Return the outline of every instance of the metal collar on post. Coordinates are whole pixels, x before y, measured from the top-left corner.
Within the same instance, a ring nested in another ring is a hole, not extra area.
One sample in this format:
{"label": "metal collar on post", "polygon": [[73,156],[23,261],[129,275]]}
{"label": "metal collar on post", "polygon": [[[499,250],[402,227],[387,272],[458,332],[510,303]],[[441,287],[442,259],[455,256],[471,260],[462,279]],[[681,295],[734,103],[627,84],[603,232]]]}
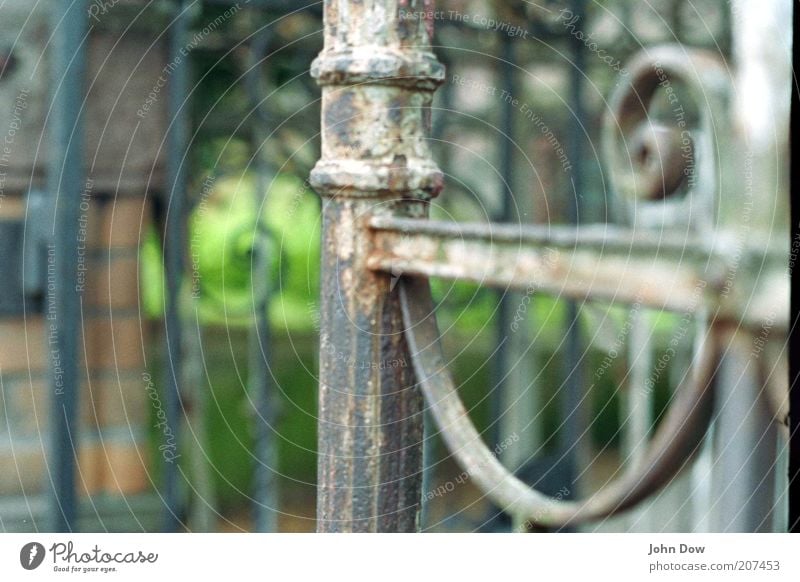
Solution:
{"label": "metal collar on post", "polygon": [[325,48],[312,66],[312,74],[322,87],[322,158],[311,173],[311,185],[323,196],[322,272],[319,421],[318,531],[415,531],[418,527],[421,476],[422,400],[411,370],[397,295],[393,291],[392,274],[371,271],[366,263],[371,250],[370,218],[376,215],[424,217],[427,213],[425,201],[438,194],[443,184],[442,174],[431,158],[426,138],[426,109],[435,89],[444,80],[444,68],[430,51],[431,13],[401,0],[331,0],[325,4]]}

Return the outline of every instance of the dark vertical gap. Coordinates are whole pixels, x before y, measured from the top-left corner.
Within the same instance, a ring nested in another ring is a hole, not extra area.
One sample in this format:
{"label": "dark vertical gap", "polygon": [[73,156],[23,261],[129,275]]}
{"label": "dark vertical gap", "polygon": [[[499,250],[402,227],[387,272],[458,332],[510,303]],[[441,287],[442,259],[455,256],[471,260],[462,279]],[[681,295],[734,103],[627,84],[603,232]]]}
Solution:
{"label": "dark vertical gap", "polygon": [[[176,0],[176,8],[179,12],[169,32],[169,64],[174,67],[168,83],[168,118],[171,125],[167,139],[167,192],[164,240],[164,259],[166,282],[165,331],[167,354],[164,379],[165,385],[166,419],[176,446],[180,448],[181,428],[183,413],[183,402],[180,394],[182,354],[182,324],[180,314],[180,288],[183,277],[185,244],[187,154],[189,113],[188,108],[189,56],[183,54],[189,27],[189,3],[185,0]],[[176,532],[181,526],[184,516],[178,478],[180,473],[177,453],[171,460],[164,459],[164,495],[165,507],[163,528],[165,532]]]}
{"label": "dark vertical gap", "polygon": [[59,2],[53,9],[54,42],[52,78],[54,87],[51,161],[48,174],[49,189],[55,203],[52,246],[48,251],[48,280],[53,265],[54,309],[46,311],[48,358],[51,366],[53,394],[52,413],[52,461],[49,465],[53,485],[52,532],[74,532],[77,528],[77,497],[75,487],[75,477],[78,453],[77,417],[80,385],[81,301],[77,286],[79,218],[80,195],[84,187],[84,151],[83,108],[86,61],[87,17],[84,1],[77,0],[73,3]]}

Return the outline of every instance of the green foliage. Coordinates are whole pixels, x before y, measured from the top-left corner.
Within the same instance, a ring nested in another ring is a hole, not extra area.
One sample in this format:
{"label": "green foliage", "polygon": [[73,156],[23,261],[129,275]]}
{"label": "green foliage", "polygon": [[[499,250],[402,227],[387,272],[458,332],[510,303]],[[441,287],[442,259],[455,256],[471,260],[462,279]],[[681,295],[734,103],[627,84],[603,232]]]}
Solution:
{"label": "green foliage", "polygon": [[[230,173],[196,186],[202,192],[189,221],[189,253],[185,290],[197,291],[193,300],[185,293],[185,308],[196,308],[202,325],[211,327],[203,351],[208,363],[209,385],[202,388],[206,404],[207,448],[216,500],[223,507],[245,506],[251,486],[254,415],[247,387],[247,328],[252,325],[254,276],[266,278],[271,290],[269,318],[274,331],[271,368],[285,411],[278,427],[279,471],[287,478],[310,483],[314,481],[316,438],[316,316],[318,309],[320,218],[318,199],[302,180],[291,174],[280,174],[265,183],[255,173]],[[492,361],[488,358],[496,344],[497,291],[469,283],[436,280],[431,283],[439,305],[437,316],[451,346],[451,368],[463,399],[479,431],[487,430]],[[566,301],[535,291],[529,301],[522,301],[524,294],[512,293],[510,307],[528,320],[527,336],[536,346],[537,389],[542,395],[543,437],[552,448],[561,421],[558,390],[563,388],[564,366],[561,357],[566,323]],[[619,357],[604,376],[595,380],[589,394],[595,420],[590,428],[596,444],[618,446],[620,382],[624,376],[625,357]],[[585,374],[591,376],[629,318],[631,309],[597,304],[581,309],[581,326],[592,346],[585,364]],[[142,309],[149,317],[161,317],[164,306],[164,277],[160,239],[154,227],[146,231],[141,252]],[[650,315],[657,342],[664,343],[676,326],[676,315]],[[221,167],[240,164],[246,153],[231,146],[223,159],[210,148],[207,159]],[[264,273],[254,273],[254,249],[262,241],[270,258]],[[664,378],[657,383],[654,413],[660,414],[670,394]],[[263,204],[258,193],[261,186],[267,189]],[[232,337],[220,340],[224,328]]]}
{"label": "green foliage", "polygon": [[140,301],[141,307],[146,316],[152,318],[160,317],[164,311],[164,272],[161,247],[157,232],[153,226],[149,226],[144,234],[139,256],[140,286]]}
{"label": "green foliage", "polygon": [[270,318],[274,325],[289,329],[310,331],[315,327],[314,313],[318,304],[321,219],[318,198],[303,180],[291,175],[281,174],[271,184],[264,215],[269,230],[273,235],[273,246],[276,256],[281,257],[281,265],[277,272],[278,278],[274,280],[275,300],[271,306]]}
{"label": "green foliage", "polygon": [[[189,221],[190,250],[194,297],[198,300],[198,308],[202,323],[245,324],[249,319],[253,307],[252,285],[254,248],[258,240],[255,175],[244,174],[238,177],[223,177],[207,183],[199,202]],[[271,273],[256,274],[269,277]]]}
{"label": "green foliage", "polygon": [[[265,203],[261,205],[257,196],[258,180],[254,173],[245,173],[239,176],[228,176],[206,181],[199,201],[189,220],[189,263],[186,287],[191,289],[202,324],[224,324],[230,326],[249,326],[253,319],[254,297],[254,276],[266,278],[272,294],[269,316],[273,326],[309,331],[314,325],[312,314],[317,301],[320,227],[319,208],[316,197],[297,177],[283,174],[277,176],[269,183]],[[145,312],[149,317],[159,317],[163,312],[164,272],[159,238],[153,230],[146,235],[141,254],[142,299]],[[264,244],[269,258],[266,272],[254,273],[254,249],[260,240]]]}

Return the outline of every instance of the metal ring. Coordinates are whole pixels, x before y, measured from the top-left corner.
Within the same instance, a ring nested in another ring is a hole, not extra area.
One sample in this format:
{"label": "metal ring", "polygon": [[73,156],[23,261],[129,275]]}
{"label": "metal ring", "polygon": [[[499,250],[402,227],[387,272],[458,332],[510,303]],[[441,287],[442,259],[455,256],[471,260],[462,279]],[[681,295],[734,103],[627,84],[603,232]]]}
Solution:
{"label": "metal ring", "polygon": [[[727,111],[730,92],[730,78],[723,62],[711,52],[670,44],[644,49],[626,65],[627,73],[610,96],[601,132],[604,163],[609,172],[614,204],[612,209],[619,221],[653,228],[658,227],[691,225],[695,230],[708,231],[713,230],[719,183],[718,144],[727,144],[730,121]],[[658,121],[653,118],[651,108],[654,96],[663,90],[666,120]],[[685,86],[681,92],[676,84]]]}
{"label": "metal ring", "polygon": [[507,512],[544,527],[562,527],[607,517],[629,508],[656,492],[678,473],[699,447],[710,423],[713,409],[713,391],[711,384],[717,358],[717,338],[713,326],[703,343],[690,378],[681,383],[666,416],[659,426],[642,463],[585,500],[564,501],[549,497],[529,487],[503,466],[483,441],[468,415],[446,366],[434,312],[434,304],[427,279],[403,277],[400,281],[399,290],[405,329],[414,371],[435,420],[451,453],[484,493]]}

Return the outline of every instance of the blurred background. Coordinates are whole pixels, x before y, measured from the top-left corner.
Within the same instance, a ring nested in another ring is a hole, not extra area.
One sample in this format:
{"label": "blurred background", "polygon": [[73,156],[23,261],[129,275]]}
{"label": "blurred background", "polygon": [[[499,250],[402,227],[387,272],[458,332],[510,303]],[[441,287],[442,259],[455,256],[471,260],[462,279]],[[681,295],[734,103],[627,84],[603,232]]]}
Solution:
{"label": "blurred background", "polygon": [[[321,4],[303,0],[191,1],[96,0],[71,4],[52,0],[6,0],[0,6],[0,253],[3,277],[0,293],[0,531],[80,530],[85,531],[314,531],[320,200],[305,180],[319,156],[319,90],[308,72],[322,45]],[[431,142],[448,185],[431,209],[434,218],[461,221],[561,224],[616,221],[598,144],[608,95],[626,74],[625,63],[644,46],[677,41],[729,58],[731,13],[724,0],[553,2],[438,0],[434,51],[447,67],[447,80],[434,99]],[[438,318],[462,397],[480,431],[506,464],[544,491],[563,499],[585,494],[614,474],[625,451],[621,389],[627,372],[628,308],[598,305],[581,307],[537,293],[532,301],[467,284],[433,283],[441,305]],[[433,531],[508,531],[513,524],[464,479],[441,443],[427,445],[425,529]],[[676,344],[675,373],[654,375],[649,415],[655,425],[693,349],[691,332]],[[689,518],[675,501],[686,495],[687,476],[668,489],[655,511],[663,529],[685,530]],[[647,314],[656,362],[680,327],[681,315]],[[649,516],[637,513],[590,526],[589,530],[647,529]],[[523,322],[498,352],[499,339],[515,316]]]}

